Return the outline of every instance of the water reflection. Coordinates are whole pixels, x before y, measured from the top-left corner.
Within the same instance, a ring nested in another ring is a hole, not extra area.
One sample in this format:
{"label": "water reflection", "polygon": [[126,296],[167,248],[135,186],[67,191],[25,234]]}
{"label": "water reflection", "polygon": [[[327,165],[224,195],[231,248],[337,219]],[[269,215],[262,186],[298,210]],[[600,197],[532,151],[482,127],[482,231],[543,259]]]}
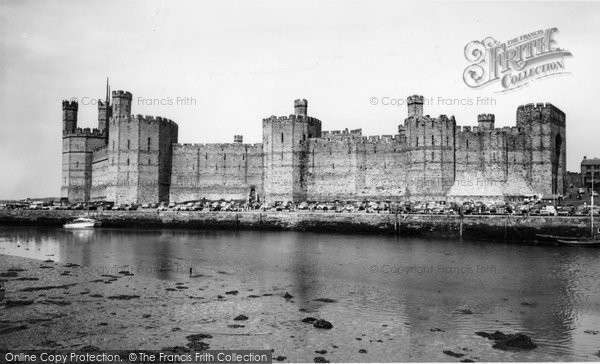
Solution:
{"label": "water reflection", "polygon": [[[73,231],[58,229],[0,228],[0,253],[81,264],[102,273],[113,274],[123,269],[164,280],[180,280],[187,277],[190,266],[198,274],[214,275],[224,273],[235,275],[240,281],[249,282],[258,291],[277,287],[291,292],[298,309],[310,311],[334,309],[355,321],[367,320],[399,325],[408,345],[417,345],[417,335],[436,328],[470,336],[476,331],[502,330],[509,332],[525,332],[535,337],[541,352],[577,358],[597,351],[597,336],[586,334],[585,330],[598,330],[600,326],[600,268],[598,264],[600,250],[592,249],[416,239],[400,239],[372,236],[334,235],[286,232],[251,232],[99,229],[86,231]],[[337,301],[335,306],[314,301],[319,298],[330,298]]]}

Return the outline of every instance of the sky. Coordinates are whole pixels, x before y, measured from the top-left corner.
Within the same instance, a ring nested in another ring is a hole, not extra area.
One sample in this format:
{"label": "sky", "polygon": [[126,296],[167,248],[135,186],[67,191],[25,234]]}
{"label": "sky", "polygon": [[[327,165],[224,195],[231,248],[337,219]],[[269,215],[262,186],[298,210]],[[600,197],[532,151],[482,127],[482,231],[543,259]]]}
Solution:
{"label": "sky", "polygon": [[[171,1],[74,1],[0,0],[0,199],[60,196],[61,159],[62,99],[79,98],[79,127],[97,127],[97,98],[104,98],[107,76],[113,90],[127,90],[133,94],[132,113],[167,117],[178,123],[180,143],[232,142],[234,134],[242,134],[245,142],[261,142],[261,120],[267,116],[293,114],[293,99],[308,98],[308,113],[322,121],[324,130],[363,128],[363,135],[393,135],[406,117],[405,97],[416,93],[434,100],[425,106],[425,115],[454,114],[459,125],[477,125],[478,113],[495,113],[496,127],[514,126],[517,106],[528,103],[551,102],[567,114],[567,170],[578,171],[583,156],[599,157],[597,108],[600,80],[597,64],[600,52],[600,2],[441,2],[363,1]],[[513,91],[500,93],[498,85],[472,90],[463,81],[463,70],[470,65],[463,52],[468,42],[492,37],[501,42],[541,29],[558,28],[555,39],[559,47],[570,51],[573,56],[565,59],[566,74],[547,77]],[[469,99],[473,105],[462,105]]]}

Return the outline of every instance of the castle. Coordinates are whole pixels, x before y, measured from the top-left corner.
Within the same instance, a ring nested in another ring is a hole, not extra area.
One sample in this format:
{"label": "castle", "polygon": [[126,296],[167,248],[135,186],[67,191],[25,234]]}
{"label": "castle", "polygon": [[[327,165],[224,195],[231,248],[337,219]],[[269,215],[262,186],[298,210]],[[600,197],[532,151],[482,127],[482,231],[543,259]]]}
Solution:
{"label": "castle", "polygon": [[478,200],[491,201],[518,199],[529,194],[564,195],[566,170],[565,113],[549,103],[528,104],[517,108],[515,127],[495,128],[494,114],[478,115],[478,126],[458,126],[454,117],[423,115],[424,97],[415,95],[407,98],[408,114],[396,135],[363,136],[361,130],[323,131],[321,121],[308,115],[308,101],[303,99],[294,101],[294,114],[278,117],[272,116],[262,120],[263,143],[245,144],[241,135],[235,135],[233,143],[205,144],[178,144],[178,125],[169,119],[131,114],[132,93],[114,90],[110,101],[108,89],[106,99],[98,101],[98,129],[77,128],[78,103],[73,101],[63,101],[63,145],[61,197],[72,201],[111,201],[117,203],[150,203],[166,201],[216,200],[221,199],[275,201],[421,200],[450,201]]}

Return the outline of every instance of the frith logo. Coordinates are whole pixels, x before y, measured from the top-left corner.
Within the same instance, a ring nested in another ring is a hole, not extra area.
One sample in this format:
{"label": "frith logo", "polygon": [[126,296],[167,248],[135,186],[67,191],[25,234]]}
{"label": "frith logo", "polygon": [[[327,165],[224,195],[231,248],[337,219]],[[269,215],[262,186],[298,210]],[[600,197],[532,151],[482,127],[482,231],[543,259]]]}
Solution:
{"label": "frith logo", "polygon": [[566,73],[564,58],[573,56],[570,52],[557,47],[554,37],[558,31],[556,27],[521,35],[502,44],[490,36],[481,41],[472,41],[465,46],[464,53],[467,60],[473,63],[464,70],[463,77],[465,84],[472,88],[479,88],[499,82],[502,87],[497,93],[515,89],[526,85],[535,80],[547,77]]}

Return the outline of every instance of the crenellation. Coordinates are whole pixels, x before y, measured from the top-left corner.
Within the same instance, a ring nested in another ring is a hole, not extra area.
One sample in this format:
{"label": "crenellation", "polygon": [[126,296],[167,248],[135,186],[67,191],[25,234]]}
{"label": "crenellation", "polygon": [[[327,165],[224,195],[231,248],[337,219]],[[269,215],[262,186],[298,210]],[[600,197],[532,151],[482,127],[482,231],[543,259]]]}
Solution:
{"label": "crenellation", "polygon": [[244,144],[242,135],[234,135],[233,143],[177,143],[178,125],[170,119],[160,116],[131,114],[131,92],[113,90],[112,99],[99,104],[98,128],[77,127],[77,102],[63,101],[63,184],[61,195],[72,200],[104,199],[116,202],[149,202],[228,198],[242,200],[279,201],[371,199],[388,199],[412,196],[421,199],[438,199],[455,198],[467,192],[458,185],[466,180],[475,178],[501,185],[494,193],[509,195],[515,191],[515,185],[524,186],[524,191],[546,193],[564,191],[565,135],[565,114],[550,103],[520,105],[517,109],[516,126],[495,128],[495,114],[481,114],[477,116],[477,126],[458,126],[454,117],[442,114],[435,118],[423,114],[424,97],[417,95],[407,97],[408,115],[403,124],[397,126],[398,134],[364,136],[361,129],[321,131],[321,120],[308,115],[308,101],[301,99],[294,100],[294,113],[287,116],[272,116],[262,119],[262,143]]}

